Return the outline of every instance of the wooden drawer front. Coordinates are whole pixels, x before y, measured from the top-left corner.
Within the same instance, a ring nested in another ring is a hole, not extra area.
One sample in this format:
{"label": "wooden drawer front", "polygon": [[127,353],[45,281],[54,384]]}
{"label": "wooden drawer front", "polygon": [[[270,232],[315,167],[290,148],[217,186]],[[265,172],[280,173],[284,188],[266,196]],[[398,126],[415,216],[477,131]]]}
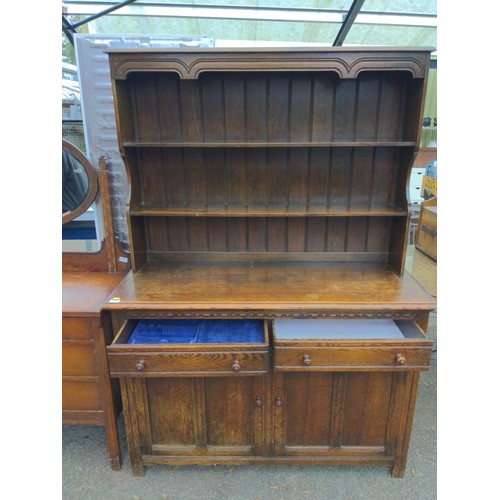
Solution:
{"label": "wooden drawer front", "polygon": [[272,327],[275,350],[274,365],[277,370],[287,371],[356,370],[370,369],[391,370],[425,369],[429,368],[433,341],[427,339],[419,326],[409,320],[286,320],[282,321],[274,321]]}
{"label": "wooden drawer front", "polygon": [[92,345],[87,345],[64,343],[62,349],[62,372],[63,376],[97,376],[97,371],[95,353]]}
{"label": "wooden drawer front", "polygon": [[263,322],[264,333],[263,337],[264,341],[257,343],[224,343],[184,344],[180,343],[158,344],[127,344],[137,322],[136,320],[128,320],[119,332],[111,345],[107,347],[110,373],[113,376],[134,376],[139,377],[178,376],[207,376],[264,374],[268,372],[269,362],[269,345],[267,329],[267,325]]}
{"label": "wooden drawer front", "polygon": [[425,369],[429,367],[431,356],[431,348],[392,347],[276,347],[275,352],[274,365],[276,370],[291,371],[318,371],[323,370],[362,369],[401,370],[418,368]]}
{"label": "wooden drawer front", "polygon": [[93,339],[93,329],[99,328],[99,321],[96,319],[67,317],[62,319],[62,338],[66,339],[89,340]]}
{"label": "wooden drawer front", "polygon": [[102,405],[100,395],[99,386],[97,382],[76,381],[69,381],[65,380],[62,384],[62,410],[102,410]]}
{"label": "wooden drawer front", "polygon": [[230,375],[240,374],[266,373],[268,369],[268,354],[261,352],[178,352],[170,353],[163,352],[159,353],[108,354],[110,372],[112,376],[156,376],[177,374],[206,375],[214,374],[219,375],[225,374]]}

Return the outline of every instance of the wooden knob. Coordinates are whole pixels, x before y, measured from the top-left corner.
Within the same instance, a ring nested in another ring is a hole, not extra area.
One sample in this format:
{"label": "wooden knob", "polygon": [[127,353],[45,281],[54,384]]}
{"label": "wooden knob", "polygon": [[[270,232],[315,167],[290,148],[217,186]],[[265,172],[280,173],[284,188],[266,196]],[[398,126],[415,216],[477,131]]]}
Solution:
{"label": "wooden knob", "polygon": [[396,363],[400,365],[404,365],[406,364],[406,360],[404,356],[402,354],[398,353],[397,355],[396,353]]}
{"label": "wooden knob", "polygon": [[145,367],[145,361],[143,360],[141,360],[136,363],[135,367],[137,371],[143,371]]}
{"label": "wooden knob", "polygon": [[232,370],[235,372],[239,372],[241,368],[240,363],[238,360],[235,360],[232,365]]}
{"label": "wooden knob", "polygon": [[262,398],[259,396],[257,397],[256,398],[255,404],[257,408],[261,408],[263,405]]}
{"label": "wooden knob", "polygon": [[282,399],[279,397],[277,397],[275,401],[276,406],[281,407],[283,403]]}
{"label": "wooden knob", "polygon": [[312,362],[310,358],[310,355],[306,354],[303,357],[303,364],[306,366],[311,366]]}

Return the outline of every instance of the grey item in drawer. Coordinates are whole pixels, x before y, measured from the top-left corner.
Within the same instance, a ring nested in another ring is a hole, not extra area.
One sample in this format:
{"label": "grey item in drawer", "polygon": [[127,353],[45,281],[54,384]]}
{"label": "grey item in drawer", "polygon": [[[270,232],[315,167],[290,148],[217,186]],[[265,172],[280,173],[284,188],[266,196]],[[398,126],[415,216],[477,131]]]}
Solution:
{"label": "grey item in drawer", "polygon": [[405,338],[400,330],[393,320],[366,320],[334,319],[330,320],[314,319],[293,319],[289,320],[274,320],[275,336],[276,340],[299,339],[403,339]]}

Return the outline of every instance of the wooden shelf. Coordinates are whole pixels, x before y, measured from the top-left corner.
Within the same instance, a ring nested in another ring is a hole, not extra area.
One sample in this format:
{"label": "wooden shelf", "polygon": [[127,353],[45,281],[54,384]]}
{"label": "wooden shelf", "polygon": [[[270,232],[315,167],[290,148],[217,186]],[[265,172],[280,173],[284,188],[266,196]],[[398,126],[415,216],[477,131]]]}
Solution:
{"label": "wooden shelf", "polygon": [[325,207],[306,207],[302,206],[276,207],[186,207],[163,207],[148,205],[142,205],[131,210],[130,215],[135,216],[186,217],[339,217],[362,216],[368,217],[377,216],[399,216],[403,217],[407,215],[407,211],[393,205],[345,205]]}
{"label": "wooden shelf", "polygon": [[310,147],[316,148],[325,147],[415,147],[416,142],[412,141],[340,141],[318,142],[310,142],[306,141],[300,142],[296,141],[290,142],[223,142],[221,141],[215,142],[150,142],[125,141],[122,147],[129,148],[277,148]]}

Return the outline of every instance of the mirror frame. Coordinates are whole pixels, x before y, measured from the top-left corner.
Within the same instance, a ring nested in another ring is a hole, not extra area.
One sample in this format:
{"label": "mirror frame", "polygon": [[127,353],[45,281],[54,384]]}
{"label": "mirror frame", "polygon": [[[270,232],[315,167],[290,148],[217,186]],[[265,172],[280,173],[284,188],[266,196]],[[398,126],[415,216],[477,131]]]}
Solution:
{"label": "mirror frame", "polygon": [[88,210],[94,202],[97,196],[98,190],[98,179],[96,171],[88,159],[82,151],[66,140],[62,138],[62,149],[70,153],[81,163],[85,170],[89,180],[89,188],[86,196],[81,204],[75,210],[62,213],[62,224],[70,222]]}

